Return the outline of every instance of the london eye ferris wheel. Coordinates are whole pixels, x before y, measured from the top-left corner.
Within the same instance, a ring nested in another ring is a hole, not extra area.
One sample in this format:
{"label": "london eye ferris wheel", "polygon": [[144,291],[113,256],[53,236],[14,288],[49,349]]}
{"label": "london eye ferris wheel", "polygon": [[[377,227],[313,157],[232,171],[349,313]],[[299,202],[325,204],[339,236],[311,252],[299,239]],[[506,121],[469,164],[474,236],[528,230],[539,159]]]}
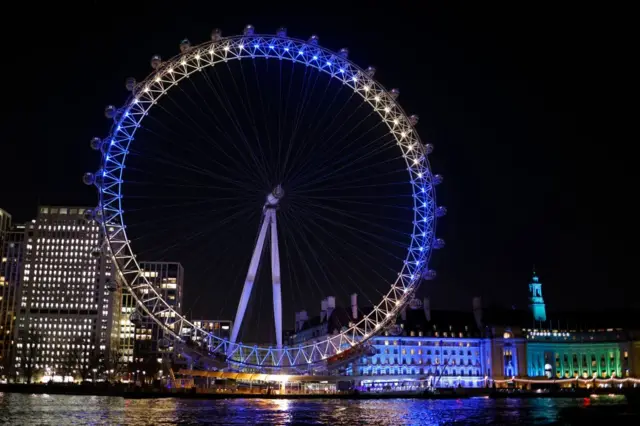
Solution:
{"label": "london eye ferris wheel", "polygon": [[[237,365],[275,369],[316,365],[335,355],[361,348],[369,338],[393,325],[397,314],[409,304],[420,282],[436,277],[428,265],[432,251],[445,245],[435,234],[436,218],[446,215],[446,209],[436,205],[435,187],[443,177],[432,173],[428,159],[434,146],[422,142],[416,130],[418,116],[406,114],[398,103],[399,90],[388,90],[375,79],[375,67],[361,68],[349,60],[347,48],[334,52],[321,46],[316,35],[305,41],[289,37],[283,27],[273,35],[257,34],[249,24],[241,35],[226,37],[214,29],[210,41],[194,46],[183,39],[179,54],[166,61],[155,55],[151,60],[152,71],[144,80],[126,79],[131,95],[121,107],[107,106],[105,114],[113,123],[107,137],[92,139],[91,146],[102,154],[98,172],[84,174],[85,183],[98,187],[99,205],[89,215],[102,224],[106,245],[95,249],[111,256],[119,284],[134,298],[136,307],[130,318],[146,317],[157,324],[173,345]],[[356,292],[362,301],[352,315],[336,315],[327,334],[299,337],[285,330],[301,328],[287,320],[299,311],[311,312],[322,297],[337,296],[343,301]],[[141,261],[172,260],[185,264],[187,301],[179,308],[148,279]],[[189,319],[198,311],[202,317],[223,316],[235,320],[229,337],[217,336]],[[181,331],[186,328],[194,331],[187,338]]]}

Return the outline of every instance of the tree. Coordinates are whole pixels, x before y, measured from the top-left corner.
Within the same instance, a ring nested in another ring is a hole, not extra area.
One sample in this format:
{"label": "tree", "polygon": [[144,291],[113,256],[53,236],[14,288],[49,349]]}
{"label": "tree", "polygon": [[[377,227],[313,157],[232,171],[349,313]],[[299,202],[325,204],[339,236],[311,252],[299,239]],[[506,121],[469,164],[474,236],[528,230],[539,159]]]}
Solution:
{"label": "tree", "polygon": [[32,383],[33,377],[41,370],[35,366],[37,366],[37,358],[39,353],[40,335],[33,330],[30,330],[30,332],[22,333],[22,337],[21,360],[21,366],[28,385]]}
{"label": "tree", "polygon": [[120,377],[125,371],[123,371],[123,367],[126,363],[121,362],[119,353],[117,348],[111,348],[111,350],[107,353],[98,361],[98,366],[99,374],[105,377],[107,381],[111,381],[116,379]]}
{"label": "tree", "polygon": [[75,340],[68,354],[68,362],[70,369],[74,376],[79,375],[82,381],[86,381],[92,374],[93,369],[97,369],[99,365],[99,358],[95,350],[90,350],[89,345],[84,342],[82,338],[78,337]]}

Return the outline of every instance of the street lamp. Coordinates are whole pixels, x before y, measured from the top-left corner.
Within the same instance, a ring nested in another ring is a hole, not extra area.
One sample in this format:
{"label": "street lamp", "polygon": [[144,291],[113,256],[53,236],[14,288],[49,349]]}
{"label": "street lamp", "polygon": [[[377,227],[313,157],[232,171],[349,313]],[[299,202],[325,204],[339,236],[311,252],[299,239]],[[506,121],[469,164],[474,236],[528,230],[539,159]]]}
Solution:
{"label": "street lamp", "polygon": [[93,374],[93,381],[95,385],[96,379],[97,368],[93,368],[92,370]]}

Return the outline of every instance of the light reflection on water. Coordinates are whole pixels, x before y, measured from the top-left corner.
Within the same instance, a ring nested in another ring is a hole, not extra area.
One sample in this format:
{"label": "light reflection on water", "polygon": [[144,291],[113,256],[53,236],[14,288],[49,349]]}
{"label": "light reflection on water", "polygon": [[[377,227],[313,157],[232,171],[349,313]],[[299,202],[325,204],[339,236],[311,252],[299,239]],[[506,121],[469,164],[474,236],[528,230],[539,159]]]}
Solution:
{"label": "light reflection on water", "polygon": [[0,393],[0,424],[34,424],[64,426],[93,424],[98,425],[159,425],[182,424],[318,424],[341,425],[438,425],[455,423],[462,424],[550,424],[558,421],[560,410],[565,407],[577,407],[585,405],[582,399],[517,399],[495,400],[479,398],[464,400],[367,400],[357,401],[335,400],[192,400],[163,399],[127,400],[112,397],[5,394]]}

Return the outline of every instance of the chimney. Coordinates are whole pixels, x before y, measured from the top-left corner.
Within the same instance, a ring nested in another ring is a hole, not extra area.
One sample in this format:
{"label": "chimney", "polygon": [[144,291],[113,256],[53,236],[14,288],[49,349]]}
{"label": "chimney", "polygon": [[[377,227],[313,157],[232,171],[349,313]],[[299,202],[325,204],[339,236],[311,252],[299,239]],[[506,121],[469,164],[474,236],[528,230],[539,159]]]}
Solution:
{"label": "chimney", "polygon": [[482,327],[482,305],[481,298],[479,297],[474,297],[472,301],[473,311],[474,318],[477,326],[480,328]]}
{"label": "chimney", "polygon": [[295,332],[298,332],[300,328],[300,312],[296,312],[295,315],[295,326],[294,328]]}
{"label": "chimney", "polygon": [[326,318],[327,316],[327,300],[326,298],[321,301],[321,306],[320,319],[322,323]]}
{"label": "chimney", "polygon": [[334,296],[330,296],[326,298],[327,303],[327,307],[326,312],[327,320],[329,319],[332,313],[335,309],[336,305]]}
{"label": "chimney", "polygon": [[429,298],[425,297],[423,300],[423,307],[426,320],[429,322],[431,321],[431,316],[430,303]]}
{"label": "chimney", "polygon": [[358,311],[357,294],[355,293],[351,295],[351,310],[352,318],[354,321],[358,319]]}
{"label": "chimney", "polygon": [[401,318],[403,322],[406,321],[406,308],[403,308],[401,312]]}

